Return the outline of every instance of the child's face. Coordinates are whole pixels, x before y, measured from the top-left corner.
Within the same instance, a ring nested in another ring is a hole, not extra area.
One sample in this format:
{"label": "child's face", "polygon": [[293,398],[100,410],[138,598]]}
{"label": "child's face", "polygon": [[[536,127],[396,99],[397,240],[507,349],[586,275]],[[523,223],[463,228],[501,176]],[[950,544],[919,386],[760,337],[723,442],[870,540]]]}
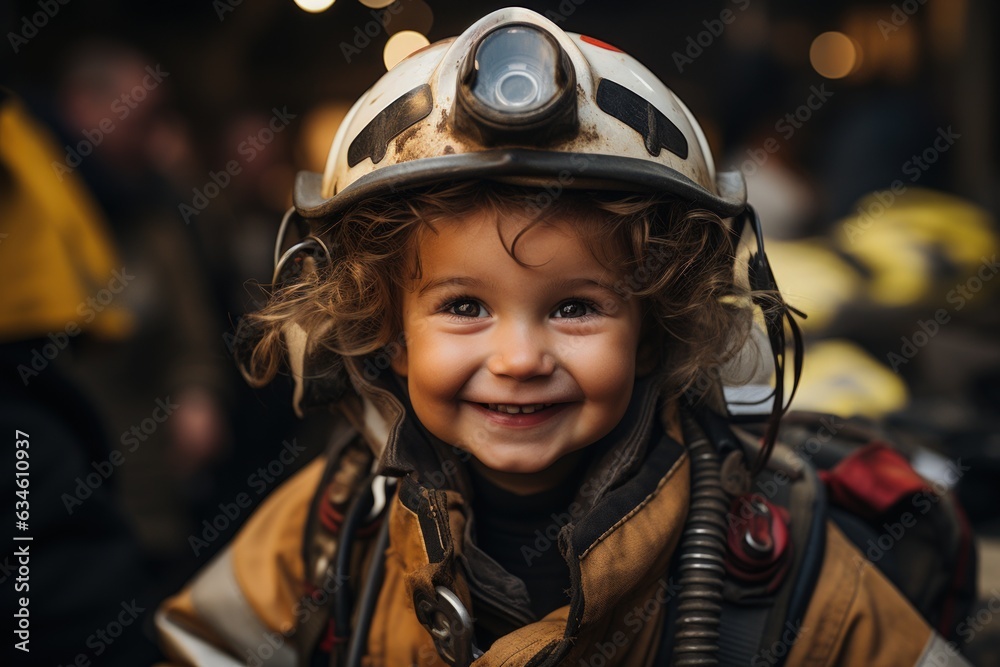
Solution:
{"label": "child's face", "polygon": [[[402,302],[406,351],[392,362],[395,372],[407,378],[410,399],[417,417],[428,430],[442,440],[471,453],[487,467],[501,472],[530,473],[542,471],[564,456],[594,443],[620,422],[629,401],[635,376],[642,315],[638,298],[626,299],[611,288],[623,276],[605,267],[592,254],[570,220],[558,219],[535,225],[519,239],[516,250],[519,259],[530,266],[520,266],[504,249],[492,219],[477,215],[434,224],[439,233],[424,229],[415,244],[423,274],[404,290]],[[505,218],[500,227],[507,242],[526,225],[525,219]]]}

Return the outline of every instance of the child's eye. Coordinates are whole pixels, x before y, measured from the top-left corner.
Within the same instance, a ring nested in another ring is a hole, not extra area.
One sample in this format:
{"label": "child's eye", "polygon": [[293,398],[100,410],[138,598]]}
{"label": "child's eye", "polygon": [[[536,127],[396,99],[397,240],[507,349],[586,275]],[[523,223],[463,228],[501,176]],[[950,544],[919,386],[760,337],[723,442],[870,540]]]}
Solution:
{"label": "child's eye", "polygon": [[463,317],[474,318],[484,317],[488,314],[483,306],[478,301],[471,299],[460,299],[451,302],[445,306],[445,311],[451,314]]}
{"label": "child's eye", "polygon": [[553,312],[553,317],[558,318],[582,318],[597,311],[590,302],[579,300],[571,300],[563,303]]}

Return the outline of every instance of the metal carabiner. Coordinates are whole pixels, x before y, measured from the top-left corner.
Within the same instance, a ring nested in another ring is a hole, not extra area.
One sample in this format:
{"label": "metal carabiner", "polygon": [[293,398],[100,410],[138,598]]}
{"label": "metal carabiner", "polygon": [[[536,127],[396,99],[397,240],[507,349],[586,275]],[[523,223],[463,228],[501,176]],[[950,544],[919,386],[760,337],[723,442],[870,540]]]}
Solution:
{"label": "metal carabiner", "polygon": [[418,620],[429,632],[440,657],[452,667],[468,667],[475,660],[483,655],[483,651],[477,647],[475,642],[473,620],[465,606],[453,591],[443,586],[436,586],[435,597],[431,598],[425,593],[418,591],[414,594],[414,605]]}

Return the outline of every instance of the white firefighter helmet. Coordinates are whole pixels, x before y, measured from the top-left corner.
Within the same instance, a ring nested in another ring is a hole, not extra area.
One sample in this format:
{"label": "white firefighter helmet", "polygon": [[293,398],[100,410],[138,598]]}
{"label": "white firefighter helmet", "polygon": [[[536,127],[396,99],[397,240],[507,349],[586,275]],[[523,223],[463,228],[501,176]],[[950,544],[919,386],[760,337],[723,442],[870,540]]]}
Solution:
{"label": "white firefighter helmet", "polygon": [[[748,223],[756,234],[757,252],[749,258],[750,287],[772,294],[777,290],[764,250],[759,220],[747,203],[746,184],[741,171],[717,173],[706,138],[691,112],[652,72],[626,53],[593,37],[565,32],[541,15],[523,8],[505,8],[487,15],[458,36],[425,47],[397,64],[360,97],[344,118],[333,141],[324,173],[299,172],[295,185],[294,206],[282,222],[275,249],[274,283],[281,284],[301,267],[293,260],[311,254],[317,261],[332,260],[320,231],[356,202],[413,188],[463,179],[490,179],[529,186],[666,193],[727,218],[737,218],[733,231]],[[799,374],[799,333],[786,308],[771,309],[766,316],[766,340],[772,347],[777,386],[769,396],[773,421],[767,440],[772,442],[783,406],[784,318],[789,318],[797,346],[792,395]],[[303,372],[312,368],[305,358],[306,334],[289,325],[289,355],[297,384],[295,403],[297,412],[313,393],[317,405],[341,389],[304,390]],[[312,228],[305,239],[282,252],[285,234],[292,222]],[[345,387],[341,380],[329,380],[330,387]]]}
{"label": "white firefighter helmet", "polygon": [[[355,202],[440,182],[484,178],[535,187],[661,192],[735,220],[731,228],[738,235],[746,224],[752,229],[757,250],[747,258],[747,281],[754,294],[753,303],[763,307],[763,335],[751,336],[737,363],[752,359],[766,362],[769,343],[775,387],[761,399],[744,402],[740,411],[762,418],[769,413],[764,443],[751,469],[756,475],[770,456],[785,409],[785,319],[794,339],[789,404],[801,372],[802,340],[792,313],[804,315],[783,303],[766,256],[760,220],[747,201],[745,179],[740,171],[717,173],[703,132],[686,106],[642,64],[613,46],[587,36],[565,32],[541,15],[523,8],[506,8],[487,15],[459,36],[427,46],[400,62],[362,95],[345,117],[334,139],[324,173],[299,172],[295,186],[294,205],[281,223],[276,244],[274,283],[281,285],[300,271],[315,271],[318,264],[333,260],[321,232]],[[315,342],[321,337],[289,321],[282,329],[295,386],[294,410],[327,405],[350,393],[344,361]],[[357,428],[382,425],[365,435],[379,452],[390,429],[373,401],[355,384],[365,404],[366,421]],[[250,384],[260,385],[245,369],[258,334],[241,324],[236,355]],[[282,253],[285,234],[294,219],[301,232],[304,222],[312,232]]]}
{"label": "white firefighter helmet", "polygon": [[739,214],[746,205],[745,183],[741,172],[716,173],[707,140],[690,111],[655,75],[629,55],[592,37],[566,32],[541,15],[523,8],[503,8],[484,17],[456,38],[439,41],[416,52],[390,70],[356,102],[343,121],[334,140],[324,174],[300,172],[295,186],[295,209],[304,219],[326,218],[365,198],[413,187],[462,178],[484,178],[538,186],[668,192],[727,218]]}

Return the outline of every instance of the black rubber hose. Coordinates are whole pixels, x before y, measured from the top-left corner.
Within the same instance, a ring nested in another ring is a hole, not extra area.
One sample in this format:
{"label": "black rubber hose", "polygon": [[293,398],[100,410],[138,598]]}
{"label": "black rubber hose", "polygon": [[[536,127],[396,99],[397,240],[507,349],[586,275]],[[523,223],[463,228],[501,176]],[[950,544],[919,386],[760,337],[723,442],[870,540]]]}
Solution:
{"label": "black rubber hose", "polygon": [[357,623],[352,636],[348,651],[347,667],[360,667],[362,658],[365,654],[369,630],[384,578],[385,553],[389,543],[389,528],[388,509],[385,510],[373,556],[370,564],[365,586],[361,597]]}
{"label": "black rubber hose", "polygon": [[350,627],[351,611],[353,602],[350,581],[350,564],[355,534],[375,503],[371,486],[373,477],[369,477],[365,482],[361,491],[350,505],[338,535],[338,539],[335,568],[336,586],[334,596],[334,609],[335,633],[341,647],[345,647],[350,635]]}
{"label": "black rubber hose", "polygon": [[690,415],[685,414],[682,423],[691,461],[692,488],[690,509],[678,551],[679,593],[672,663],[673,667],[684,667],[718,665],[719,635],[725,567],[727,496],[721,485],[719,459],[714,447]]}

